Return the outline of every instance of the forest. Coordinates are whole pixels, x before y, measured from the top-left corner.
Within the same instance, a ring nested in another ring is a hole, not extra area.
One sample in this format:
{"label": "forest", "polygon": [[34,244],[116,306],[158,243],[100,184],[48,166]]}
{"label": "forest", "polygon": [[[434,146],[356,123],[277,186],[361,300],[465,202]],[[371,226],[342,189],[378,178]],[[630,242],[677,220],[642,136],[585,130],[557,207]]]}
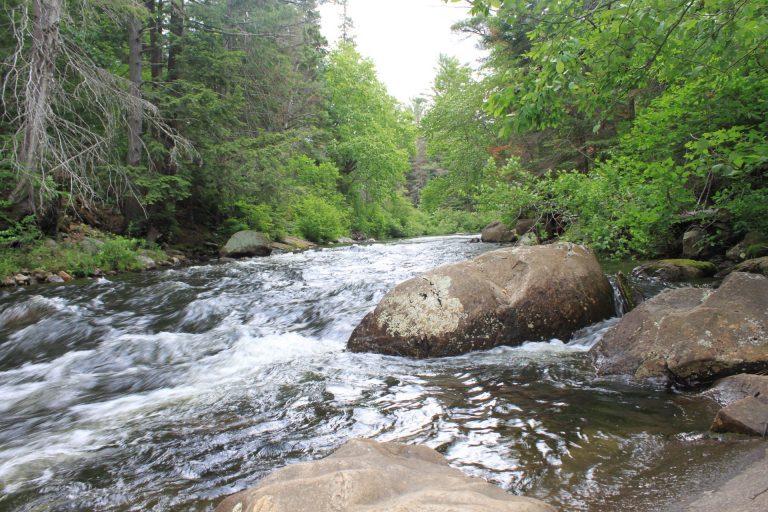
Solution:
{"label": "forest", "polygon": [[[2,115],[0,122],[0,275],[25,267],[66,265],[85,275],[94,264],[118,266],[121,255],[136,250],[224,241],[231,233],[250,228],[279,239],[292,233],[323,244],[345,236],[384,238],[477,231],[492,220],[530,219],[541,225],[540,237],[558,237],[587,244],[606,257],[646,257],[675,253],[681,233],[694,221],[707,232],[703,244],[726,247],[750,232],[768,233],[768,115],[768,2],[761,0],[474,0],[467,18],[454,29],[477,37],[489,56],[478,70],[446,54],[438,60],[431,94],[401,105],[378,79],[372,61],[359,53],[352,36],[331,48],[321,34],[316,0],[7,0],[1,13]],[[74,229],[104,232],[109,252],[97,263],[52,242]]]}

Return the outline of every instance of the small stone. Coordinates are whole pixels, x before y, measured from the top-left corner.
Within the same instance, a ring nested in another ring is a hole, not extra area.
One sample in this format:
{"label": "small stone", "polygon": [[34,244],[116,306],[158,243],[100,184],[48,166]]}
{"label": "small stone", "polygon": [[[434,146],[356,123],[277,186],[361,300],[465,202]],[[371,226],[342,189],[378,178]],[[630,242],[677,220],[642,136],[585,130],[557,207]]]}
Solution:
{"label": "small stone", "polygon": [[151,258],[145,255],[139,255],[135,257],[145,270],[149,270],[157,268],[157,263]]}
{"label": "small stone", "polygon": [[65,282],[69,282],[73,280],[73,277],[66,272],[62,270],[63,271],[59,271],[57,275]]}
{"label": "small stone", "polygon": [[51,274],[47,277],[46,282],[51,283],[61,283],[65,282],[64,279],[59,276],[54,274]]}
{"label": "small stone", "polygon": [[12,277],[7,277],[3,279],[2,284],[7,287],[10,286],[15,286],[16,284],[16,282],[14,278]]}
{"label": "small stone", "polygon": [[14,276],[15,283],[18,285],[26,285],[30,284],[30,276],[22,274],[18,274]]}

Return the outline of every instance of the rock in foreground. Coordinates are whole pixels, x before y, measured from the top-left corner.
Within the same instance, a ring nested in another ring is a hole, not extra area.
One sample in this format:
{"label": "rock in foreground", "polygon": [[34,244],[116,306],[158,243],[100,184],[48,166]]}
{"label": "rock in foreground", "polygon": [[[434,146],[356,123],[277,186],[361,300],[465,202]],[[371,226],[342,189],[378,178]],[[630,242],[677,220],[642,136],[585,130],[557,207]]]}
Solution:
{"label": "rock in foreground", "polygon": [[258,256],[267,256],[271,254],[272,250],[270,238],[266,234],[255,231],[246,230],[235,233],[220,250],[220,256],[224,257],[235,258]]}
{"label": "rock in foreground", "polygon": [[614,310],[611,286],[594,257],[585,247],[563,243],[543,246],[502,249],[486,253],[469,261],[444,266],[402,283],[384,297],[374,311],[368,314],[352,333],[347,347],[354,352],[377,352],[386,354],[419,357],[449,356],[501,345],[516,345],[529,340],[568,339],[577,329],[611,316]]}
{"label": "rock in foreground", "polygon": [[622,318],[591,351],[595,358],[599,374],[608,375],[629,374],[640,380],[657,379],[691,387],[740,372],[757,372],[768,369],[768,278],[755,274],[733,273],[715,290],[696,288],[684,288],[667,290],[642,304]]}
{"label": "rock in foreground", "polygon": [[266,477],[257,487],[229,496],[216,508],[216,512],[298,512],[303,511],[326,512],[554,512],[555,509],[537,500],[509,495],[500,489],[486,482],[468,477],[456,469],[450,468],[444,458],[434,450],[421,446],[410,446],[394,443],[380,443],[369,440],[351,440],[326,459],[287,466]]}

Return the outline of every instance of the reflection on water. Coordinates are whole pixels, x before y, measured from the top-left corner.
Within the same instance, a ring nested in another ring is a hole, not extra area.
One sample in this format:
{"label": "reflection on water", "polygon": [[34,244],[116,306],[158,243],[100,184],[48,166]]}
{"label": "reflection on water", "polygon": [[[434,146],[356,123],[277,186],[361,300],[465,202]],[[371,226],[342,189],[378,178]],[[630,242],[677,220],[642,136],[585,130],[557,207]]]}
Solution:
{"label": "reflection on water", "polygon": [[287,463],[324,456],[353,436],[425,444],[441,451],[453,465],[513,492],[539,497],[566,510],[603,510],[618,507],[642,511],[643,495],[659,499],[642,485],[654,485],[660,468],[682,458],[703,457],[719,448],[704,437],[714,406],[703,399],[596,379],[585,352],[615,319],[592,327],[568,344],[555,340],[437,360],[415,360],[344,352],[345,341],[357,323],[397,282],[444,263],[465,259],[493,247],[467,243],[468,237],[441,237],[390,244],[347,247],[84,282],[78,286],[46,286],[0,293],[0,510],[207,510],[223,496],[252,485],[268,472]]}

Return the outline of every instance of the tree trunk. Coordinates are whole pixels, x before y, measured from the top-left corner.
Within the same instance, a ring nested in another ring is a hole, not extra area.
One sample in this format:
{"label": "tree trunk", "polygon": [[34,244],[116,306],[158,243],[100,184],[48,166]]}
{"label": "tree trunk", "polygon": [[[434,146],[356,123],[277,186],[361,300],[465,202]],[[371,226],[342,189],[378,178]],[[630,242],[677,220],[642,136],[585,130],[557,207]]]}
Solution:
{"label": "tree trunk", "polygon": [[163,54],[162,49],[159,43],[159,36],[162,32],[162,4],[155,0],[146,0],[145,5],[150,14],[149,19],[149,47],[144,50],[149,52],[150,71],[152,80],[155,83],[159,82],[162,74],[163,62]]}
{"label": "tree trunk", "polygon": [[168,80],[172,82],[179,79],[180,75],[178,59],[182,49],[182,45],[181,40],[183,36],[184,24],[184,7],[183,0],[170,0],[170,20],[169,29],[171,34],[168,55]]}
{"label": "tree trunk", "polygon": [[18,155],[18,163],[23,169],[17,186],[12,198],[14,203],[19,204],[24,214],[33,214],[37,212],[33,179],[40,173],[39,160],[41,152],[45,150],[47,127],[50,109],[50,91],[54,76],[55,63],[59,48],[59,30],[63,0],[33,0],[33,23],[30,60],[30,73],[25,89],[23,112],[24,118],[21,128],[22,137]]}
{"label": "tree trunk", "polygon": [[[128,33],[129,55],[128,59],[129,69],[130,93],[134,100],[131,105],[128,117],[128,146],[126,158],[126,162],[129,166],[138,167],[141,163],[142,139],[142,128],[143,110],[141,104],[142,94],[141,90],[142,80],[142,61],[141,52],[142,48],[141,25],[138,19],[132,16],[128,19]],[[131,193],[121,199],[121,207],[123,218],[123,229],[124,233],[143,217],[143,209],[137,198]]]}
{"label": "tree trunk", "polygon": [[141,52],[142,43],[141,38],[141,26],[139,20],[131,16],[128,22],[129,58],[128,57],[130,88],[130,94],[136,100],[131,106],[128,121],[128,139],[127,162],[128,166],[138,166],[141,161],[141,142],[143,114],[141,104],[142,65]]}

